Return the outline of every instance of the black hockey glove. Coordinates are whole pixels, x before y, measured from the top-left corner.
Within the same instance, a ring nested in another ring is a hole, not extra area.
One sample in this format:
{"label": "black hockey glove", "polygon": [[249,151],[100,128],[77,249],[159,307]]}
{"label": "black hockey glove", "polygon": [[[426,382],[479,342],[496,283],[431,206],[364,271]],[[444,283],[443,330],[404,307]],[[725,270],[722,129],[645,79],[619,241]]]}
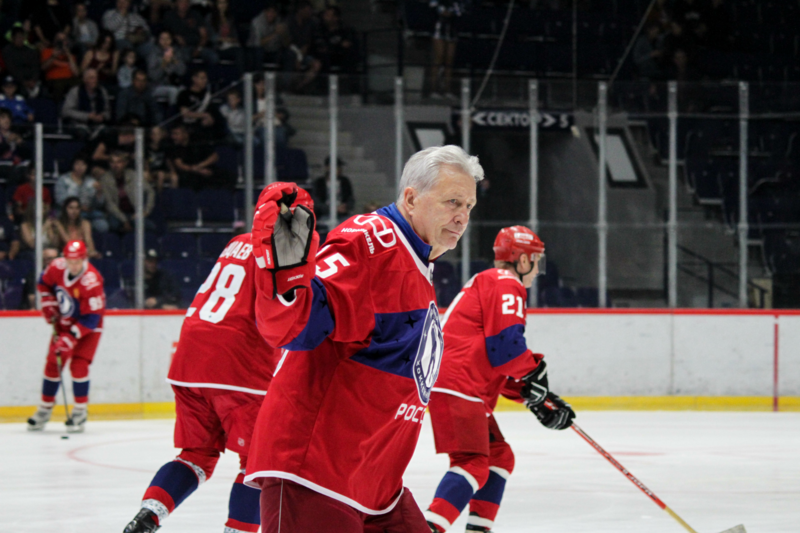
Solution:
{"label": "black hockey glove", "polygon": [[526,406],[531,409],[536,405],[540,404],[546,399],[549,389],[548,383],[547,370],[545,361],[541,361],[535,370],[522,378],[524,384],[520,393]]}
{"label": "black hockey glove", "polygon": [[541,424],[550,429],[558,430],[562,430],[570,427],[576,415],[571,406],[554,393],[548,391],[545,401],[529,408],[541,423]]}

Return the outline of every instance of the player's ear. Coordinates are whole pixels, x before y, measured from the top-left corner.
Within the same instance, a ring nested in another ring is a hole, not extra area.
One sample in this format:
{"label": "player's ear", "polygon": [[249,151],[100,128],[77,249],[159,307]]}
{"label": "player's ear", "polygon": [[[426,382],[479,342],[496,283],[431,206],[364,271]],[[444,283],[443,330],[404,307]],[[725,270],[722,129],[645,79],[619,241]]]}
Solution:
{"label": "player's ear", "polygon": [[403,205],[406,211],[409,212],[413,210],[418,199],[417,191],[411,187],[406,187],[403,193]]}

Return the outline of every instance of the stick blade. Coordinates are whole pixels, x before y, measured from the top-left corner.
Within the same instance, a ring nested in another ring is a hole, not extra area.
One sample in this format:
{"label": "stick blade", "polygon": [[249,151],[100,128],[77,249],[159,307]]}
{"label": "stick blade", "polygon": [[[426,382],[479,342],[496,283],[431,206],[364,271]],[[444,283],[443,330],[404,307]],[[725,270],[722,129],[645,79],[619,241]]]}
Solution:
{"label": "stick blade", "polygon": [[734,527],[721,532],[722,533],[747,533],[745,527],[741,524]]}

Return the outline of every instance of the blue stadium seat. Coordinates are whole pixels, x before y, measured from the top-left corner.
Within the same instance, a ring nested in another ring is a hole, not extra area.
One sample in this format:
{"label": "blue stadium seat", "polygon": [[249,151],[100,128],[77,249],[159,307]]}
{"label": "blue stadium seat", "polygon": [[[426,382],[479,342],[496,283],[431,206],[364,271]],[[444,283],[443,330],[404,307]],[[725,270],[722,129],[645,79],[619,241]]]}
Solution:
{"label": "blue stadium seat", "polygon": [[205,280],[208,276],[213,268],[213,267],[216,262],[216,258],[212,259],[205,258],[201,258],[197,260],[197,268],[199,277],[198,280]]}
{"label": "blue stadium seat", "polygon": [[159,265],[161,269],[172,273],[176,281],[181,288],[186,287],[196,291],[200,284],[196,262],[191,259],[166,259],[161,261]]}
{"label": "blue stadium seat", "polygon": [[[299,182],[303,182],[307,181],[309,176],[307,159],[304,151],[300,149],[289,148],[284,151],[284,164],[283,173],[281,173],[280,168],[277,171],[279,180]],[[280,163],[280,158],[276,158]]]}
{"label": "blue stadium seat", "polygon": [[216,259],[231,239],[232,239],[233,235],[229,233],[208,233],[199,235],[199,241],[200,255],[203,257]]}
{"label": "blue stadium seat", "polygon": [[[599,306],[599,293],[597,288],[591,287],[580,287],[576,289],[576,294],[577,302],[579,307],[595,308]],[[608,298],[607,300],[607,306],[608,304]]]}
{"label": "blue stadium seat", "polygon": [[218,155],[219,159],[217,163],[217,167],[229,173],[233,176],[238,176],[241,163],[241,153],[236,148],[229,146],[218,146],[214,149]]}
{"label": "blue stadium seat", "polygon": [[122,287],[120,275],[119,264],[117,260],[112,258],[105,258],[103,259],[92,259],[91,262],[104,278],[104,288],[107,294],[110,294],[114,291]]}
{"label": "blue stadium seat", "polygon": [[578,307],[578,301],[573,290],[567,287],[549,287],[541,291],[541,301],[543,306],[548,307]]}
{"label": "blue stadium seat", "polygon": [[11,281],[1,285],[4,287],[0,296],[2,296],[2,301],[0,307],[7,310],[14,310],[20,308],[23,296],[22,283],[18,281]]}
{"label": "blue stadium seat", "polygon": [[133,302],[128,296],[127,290],[121,288],[113,291],[107,291],[106,306],[107,309],[129,309],[133,307]]}
{"label": "blue stadium seat", "polygon": [[459,276],[452,263],[445,261],[440,261],[436,263],[433,274],[433,282],[435,289],[437,298],[437,302],[440,307],[448,307],[461,289],[461,284]]}
{"label": "blue stadium seat", "polygon": [[5,262],[5,264],[9,266],[11,270],[11,279],[20,281],[23,281],[33,269],[34,265],[33,261],[24,259],[16,259]]}
{"label": "blue stadium seat", "polygon": [[161,252],[164,258],[169,259],[186,259],[195,258],[198,254],[198,243],[195,235],[188,233],[167,233],[161,237]]}
{"label": "blue stadium seat", "polygon": [[93,239],[97,250],[102,253],[105,258],[116,258],[118,259],[122,257],[122,249],[120,239],[118,234],[111,232],[101,233],[93,232]]}
{"label": "blue stadium seat", "polygon": [[199,191],[196,195],[196,203],[198,208],[202,210],[203,221],[220,222],[229,222],[234,220],[234,202],[233,193],[228,190],[222,189],[208,189]]}
{"label": "blue stadium seat", "polygon": [[195,296],[197,292],[197,287],[181,286],[180,289],[180,300],[179,304],[181,309],[185,309],[189,307]]}
{"label": "blue stadium seat", "polygon": [[[133,259],[136,251],[135,244],[135,232],[127,232],[122,238],[121,243],[122,257]],[[153,232],[149,231],[145,231],[145,237],[144,250],[146,254],[149,249],[159,249],[158,236]]]}
{"label": "blue stadium seat", "polygon": [[59,141],[53,143],[53,157],[58,166],[59,172],[62,174],[71,170],[74,157],[86,147],[84,143],[71,141]]}
{"label": "blue stadium seat", "polygon": [[161,197],[161,207],[164,215],[167,220],[183,221],[193,221],[197,219],[197,211],[195,193],[191,189],[180,188],[176,189],[163,189]]}
{"label": "blue stadium seat", "polygon": [[54,100],[43,98],[36,98],[27,100],[28,105],[33,111],[36,122],[40,122],[47,125],[52,125],[57,123],[59,117],[58,106]]}

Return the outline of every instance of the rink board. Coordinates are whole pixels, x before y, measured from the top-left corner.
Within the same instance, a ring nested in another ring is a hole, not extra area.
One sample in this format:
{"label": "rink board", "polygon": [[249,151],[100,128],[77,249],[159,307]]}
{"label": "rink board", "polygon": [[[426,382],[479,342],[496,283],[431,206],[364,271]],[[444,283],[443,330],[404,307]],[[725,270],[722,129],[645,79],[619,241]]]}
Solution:
{"label": "rink board", "polygon": [[[771,410],[778,395],[780,410],[800,410],[800,312],[689,310],[580,310],[547,309],[528,312],[526,334],[528,345],[535,351],[546,354],[552,388],[581,409],[628,409]],[[104,330],[92,368],[91,395],[93,416],[126,417],[172,416],[173,394],[165,379],[183,319],[183,311],[109,311],[106,316]],[[0,312],[0,418],[17,418],[30,413],[30,406],[37,404],[47,344],[52,330],[36,312]],[[520,408],[509,401],[499,407],[506,409]]]}

